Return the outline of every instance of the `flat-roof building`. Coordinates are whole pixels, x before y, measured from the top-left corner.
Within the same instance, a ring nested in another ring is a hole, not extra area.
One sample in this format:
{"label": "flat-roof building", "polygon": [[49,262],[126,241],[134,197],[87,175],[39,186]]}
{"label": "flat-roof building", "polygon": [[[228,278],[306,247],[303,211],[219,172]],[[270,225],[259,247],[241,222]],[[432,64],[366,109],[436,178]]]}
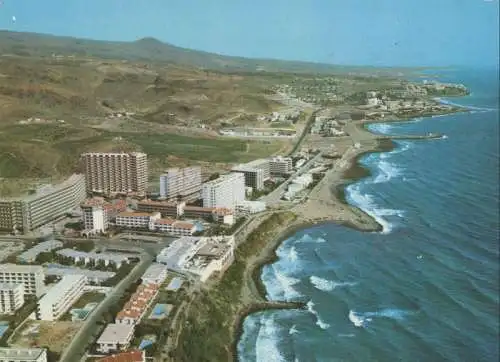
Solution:
{"label": "flat-roof building", "polygon": [[68,212],[78,206],[85,198],[85,179],[83,174],[74,174],[61,183],[54,185],[45,185],[37,189],[34,194],[17,198],[0,199],[0,230],[11,231],[15,230],[23,232],[27,232],[49,223],[51,221],[63,216]]}
{"label": "flat-roof building", "polygon": [[103,332],[96,342],[98,351],[104,353],[114,352],[128,349],[131,341],[134,335],[134,325],[119,324],[111,323],[105,327]]}
{"label": "flat-roof building", "polygon": [[24,305],[24,284],[20,283],[16,284],[12,283],[8,284],[2,283],[0,286],[0,315],[5,314],[9,315],[14,313],[20,308]]}
{"label": "flat-roof building", "polygon": [[180,168],[169,168],[166,173],[160,176],[160,197],[172,200],[192,198],[191,195],[195,198],[199,197],[202,185],[201,167],[197,166],[192,167]]}
{"label": "flat-roof building", "polygon": [[288,157],[278,156],[270,159],[269,162],[270,168],[270,172],[271,176],[280,176],[292,173],[293,171],[293,163],[292,158]]}
{"label": "flat-roof building", "polygon": [[47,350],[44,348],[16,348],[0,348],[0,362],[47,362]]}
{"label": "flat-roof building", "polygon": [[103,262],[105,266],[110,264],[114,264],[119,269],[123,263],[128,263],[131,256],[127,254],[104,252],[99,253],[93,252],[84,252],[67,248],[56,251],[56,254],[63,257],[72,259],[75,263],[82,262],[86,265],[92,261],[96,262]]}
{"label": "flat-roof building", "polygon": [[83,275],[66,275],[41,298],[38,302],[36,314],[37,319],[41,320],[52,321],[56,320],[62,316],[80,297],[83,293],[84,287],[87,282],[87,278]]}
{"label": "flat-roof building", "polygon": [[82,155],[84,165],[86,180],[86,188],[88,193],[121,194],[135,193],[140,195],[144,195],[147,189],[148,171],[147,155],[145,153],[134,152],[130,153],[86,153]]}
{"label": "flat-roof building", "polygon": [[203,207],[208,208],[214,208],[221,207],[233,209],[238,202],[245,199],[245,176],[241,173],[236,172],[223,175],[214,180],[204,183],[202,189]]}
{"label": "flat-roof building", "polygon": [[23,284],[24,288],[24,295],[34,295],[38,297],[43,293],[45,275],[42,266],[36,265],[27,265],[5,264],[0,264],[0,283],[11,284]]}
{"label": "flat-roof building", "polygon": [[162,217],[177,217],[183,215],[184,212],[185,202],[170,202],[162,201],[142,200],[137,203],[137,211],[145,213],[155,213],[159,212]]}
{"label": "flat-roof building", "polygon": [[266,203],[262,201],[256,201],[244,200],[239,202],[236,206],[235,211],[237,217],[245,217],[249,215],[265,211],[266,209]]}
{"label": "flat-roof building", "polygon": [[161,218],[161,214],[158,212],[149,213],[143,212],[124,212],[117,215],[116,220],[116,225],[120,227],[127,228],[144,228],[148,229],[153,222]]}
{"label": "flat-roof building", "polygon": [[58,240],[50,240],[44,241],[39,243],[17,256],[17,260],[20,262],[30,263],[35,262],[38,255],[44,252],[49,252],[56,249],[63,247],[63,243]]}
{"label": "flat-roof building", "polygon": [[163,283],[167,276],[167,272],[168,268],[164,264],[158,263],[153,263],[152,265],[148,267],[141,278],[143,284],[157,284],[159,285]]}

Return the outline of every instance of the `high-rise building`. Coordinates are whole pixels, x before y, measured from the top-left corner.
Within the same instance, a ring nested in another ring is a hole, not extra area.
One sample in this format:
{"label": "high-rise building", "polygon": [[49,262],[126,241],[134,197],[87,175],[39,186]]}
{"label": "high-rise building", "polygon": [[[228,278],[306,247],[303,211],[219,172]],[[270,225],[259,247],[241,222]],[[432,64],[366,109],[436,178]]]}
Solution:
{"label": "high-rise building", "polygon": [[37,228],[47,223],[64,215],[80,204],[85,198],[85,179],[83,174],[74,174],[66,180],[59,184],[53,185],[46,185],[37,189],[35,193],[31,195],[15,198],[0,200],[0,229],[8,231],[16,230],[26,232]]}
{"label": "high-rise building", "polygon": [[34,295],[38,297],[42,294],[43,291],[45,275],[42,266],[36,265],[27,265],[5,264],[0,264],[0,283],[11,284],[24,284],[24,295]]}
{"label": "high-rise building", "polygon": [[66,275],[40,299],[38,302],[36,314],[37,319],[41,320],[54,321],[61,317],[80,297],[83,293],[84,287],[87,281],[86,276],[77,274],[72,275]]}
{"label": "high-rise building", "polygon": [[17,310],[23,306],[24,302],[24,284],[20,283],[12,283],[8,284],[2,283],[4,284],[0,284],[0,314],[14,314]]}
{"label": "high-rise building", "polygon": [[204,183],[202,189],[203,207],[208,208],[210,207],[217,208],[221,207],[230,209],[234,209],[236,205],[239,201],[245,200],[245,179],[244,174],[236,172],[220,176],[220,177],[214,180]]}
{"label": "high-rise building", "polygon": [[13,347],[11,348],[0,348],[0,362],[47,362],[47,350],[44,348],[17,348]]}
{"label": "high-rise building", "polygon": [[167,199],[188,198],[193,194],[195,198],[199,197],[202,185],[201,168],[202,167],[196,166],[195,167],[175,168],[168,169],[166,173],[160,176],[160,196]]}
{"label": "high-rise building", "polygon": [[136,193],[142,195],[146,193],[148,181],[148,172],[147,155],[144,153],[132,152],[134,153],[86,153],[82,155],[85,172],[87,192],[110,194],[120,193],[121,194]]}
{"label": "high-rise building", "polygon": [[231,171],[236,173],[240,173],[244,175],[245,182],[245,186],[250,187],[254,190],[263,190],[264,186],[263,170],[256,168],[250,168],[243,165],[241,166],[234,167]]}
{"label": "high-rise building", "polygon": [[270,165],[270,174],[273,176],[280,176],[288,174],[292,172],[293,170],[293,163],[291,157],[286,157],[278,156],[270,159],[269,163]]}

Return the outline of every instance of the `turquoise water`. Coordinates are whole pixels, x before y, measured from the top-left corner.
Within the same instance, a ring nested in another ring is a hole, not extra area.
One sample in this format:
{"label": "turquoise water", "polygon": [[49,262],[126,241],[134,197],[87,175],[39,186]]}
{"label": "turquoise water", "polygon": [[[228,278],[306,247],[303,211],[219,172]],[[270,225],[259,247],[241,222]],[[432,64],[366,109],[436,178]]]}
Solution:
{"label": "turquoise water", "polygon": [[451,71],[440,75],[442,80],[463,82],[473,90],[471,96],[451,100],[457,103],[474,107],[470,113],[422,119],[404,123],[371,125],[371,131],[389,134],[420,134],[437,131],[447,135],[446,139],[398,143],[398,148],[391,152],[366,156],[361,162],[373,172],[372,176],[346,187],[348,201],[366,211],[378,220],[385,229],[380,233],[365,233],[332,224],[302,230],[283,242],[277,251],[279,258],[277,262],[264,268],[262,276],[270,300],[300,300],[308,303],[308,310],[267,311],[254,314],[246,318],[238,348],[240,361],[498,361],[499,283],[499,237],[498,186],[499,152],[498,73],[485,71]]}

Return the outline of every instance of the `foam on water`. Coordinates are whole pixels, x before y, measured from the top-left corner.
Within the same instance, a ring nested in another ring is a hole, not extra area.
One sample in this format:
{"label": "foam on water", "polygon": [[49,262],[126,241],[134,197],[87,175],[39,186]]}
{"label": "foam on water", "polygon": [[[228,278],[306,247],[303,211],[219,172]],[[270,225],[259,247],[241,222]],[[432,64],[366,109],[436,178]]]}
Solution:
{"label": "foam on water", "polygon": [[322,237],[316,237],[316,238],[308,234],[306,234],[296,241],[296,243],[326,243],[326,240]]}
{"label": "foam on water", "polygon": [[369,127],[370,130],[382,134],[388,134],[392,130],[392,126],[390,124],[384,123],[378,123],[374,124],[371,124]]}
{"label": "foam on water", "polygon": [[316,289],[327,292],[332,291],[337,288],[354,286],[358,283],[350,282],[337,282],[329,280],[324,278],[318,277],[313,275],[309,278],[311,283]]}
{"label": "foam on water", "polygon": [[376,184],[390,181],[392,179],[401,175],[401,170],[393,164],[390,162],[388,162],[383,159],[382,158],[378,164],[379,172],[378,174],[372,182]]}
{"label": "foam on water", "polygon": [[263,279],[265,278],[265,283],[268,294],[267,297],[271,300],[289,300],[298,298],[302,295],[292,287],[301,281],[300,280],[286,275],[283,272],[279,271],[276,264],[271,264],[273,265],[266,266],[264,274]]}
{"label": "foam on water", "polygon": [[268,361],[285,362],[286,360],[279,350],[277,343],[279,339],[279,328],[276,323],[274,315],[262,315],[260,322],[260,327],[257,336],[255,350],[255,355],[256,361]]}
{"label": "foam on water", "polygon": [[291,335],[299,333],[298,328],[297,330],[296,325],[293,325],[289,330],[289,334]]}
{"label": "foam on water", "polygon": [[375,203],[372,196],[361,192],[361,184],[352,184],[346,188],[347,193],[348,201],[352,204],[360,208],[365,212],[376,220],[382,227],[382,234],[388,234],[393,230],[394,226],[393,224],[385,219],[384,216],[392,216],[403,217],[403,211],[399,210],[383,208],[378,207]]}
{"label": "foam on water", "polygon": [[349,311],[348,317],[355,327],[364,327],[375,318],[387,318],[396,320],[400,321],[405,319],[408,315],[413,314],[413,312],[405,310],[390,308],[386,308],[378,311],[372,312],[356,312],[352,310]]}
{"label": "foam on water", "polygon": [[317,320],[316,323],[321,329],[325,330],[329,328],[330,326],[329,324],[321,320],[321,319],[318,312],[314,309],[314,304],[311,299],[306,305],[307,305],[307,310],[315,316]]}

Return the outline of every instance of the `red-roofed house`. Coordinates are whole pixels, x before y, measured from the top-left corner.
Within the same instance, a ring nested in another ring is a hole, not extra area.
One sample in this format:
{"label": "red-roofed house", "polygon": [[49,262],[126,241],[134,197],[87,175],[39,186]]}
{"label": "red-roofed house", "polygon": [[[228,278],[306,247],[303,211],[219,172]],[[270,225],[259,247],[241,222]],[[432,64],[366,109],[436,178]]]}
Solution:
{"label": "red-roofed house", "polygon": [[146,356],[145,351],[135,350],[131,351],[129,351],[111,355],[97,360],[97,362],[145,362],[146,360]]}

